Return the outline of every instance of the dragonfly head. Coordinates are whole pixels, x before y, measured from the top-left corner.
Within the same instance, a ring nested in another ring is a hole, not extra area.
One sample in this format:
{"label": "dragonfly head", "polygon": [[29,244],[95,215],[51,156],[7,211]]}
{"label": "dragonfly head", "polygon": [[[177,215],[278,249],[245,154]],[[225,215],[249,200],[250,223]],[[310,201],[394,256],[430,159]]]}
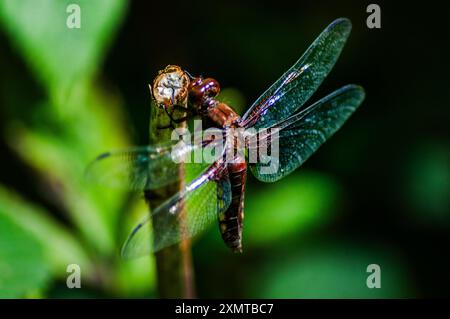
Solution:
{"label": "dragonfly head", "polygon": [[162,70],[161,69],[153,82],[153,86],[152,93],[157,105],[169,109],[173,106],[177,105],[186,107],[188,96],[188,90],[190,83],[190,78],[189,74],[176,65],[169,65]]}

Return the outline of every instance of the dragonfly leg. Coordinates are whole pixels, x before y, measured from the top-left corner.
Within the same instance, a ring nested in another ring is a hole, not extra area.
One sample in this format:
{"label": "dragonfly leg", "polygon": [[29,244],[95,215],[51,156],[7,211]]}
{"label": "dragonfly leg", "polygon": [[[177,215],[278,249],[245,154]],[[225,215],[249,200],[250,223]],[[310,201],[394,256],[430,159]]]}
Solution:
{"label": "dragonfly leg", "polygon": [[[172,112],[169,112],[166,106],[162,105],[163,110],[165,111],[170,120],[170,124],[169,124],[165,126],[158,126],[158,129],[165,129],[170,128],[174,129],[175,128],[174,124],[178,124],[186,121],[190,118],[191,112],[186,108],[182,106],[177,104],[173,104],[172,106],[171,104]],[[182,117],[178,119],[174,119],[172,115],[174,110],[177,110],[182,111],[189,114],[189,115]]]}
{"label": "dragonfly leg", "polygon": [[188,75],[188,76],[192,81],[195,77],[190,74],[191,73],[186,70],[183,71]]}
{"label": "dragonfly leg", "polygon": [[175,129],[174,124],[173,125],[174,120],[168,110],[166,106],[162,104],[161,106],[169,118],[170,119],[170,123],[168,125],[162,126],[158,126],[157,129],[165,129],[170,128]]}
{"label": "dragonfly leg", "polygon": [[158,126],[158,129],[165,129],[170,128],[175,129],[175,128],[174,124],[178,124],[184,122],[188,120],[188,116],[180,118],[179,119],[175,119],[171,118],[171,123],[165,126]]}
{"label": "dragonfly leg", "polygon": [[172,122],[178,124],[184,122],[188,120],[188,116],[187,116],[177,119],[172,119]]}

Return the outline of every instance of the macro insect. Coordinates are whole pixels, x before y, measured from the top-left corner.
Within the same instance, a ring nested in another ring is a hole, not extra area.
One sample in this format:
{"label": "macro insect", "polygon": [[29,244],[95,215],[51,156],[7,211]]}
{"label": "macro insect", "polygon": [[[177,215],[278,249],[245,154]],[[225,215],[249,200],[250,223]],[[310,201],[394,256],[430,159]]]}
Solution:
{"label": "macro insect", "polygon": [[[240,116],[228,105],[215,99],[220,91],[220,84],[212,78],[194,77],[179,67],[172,65],[159,72],[153,84],[152,91],[157,106],[165,110],[172,123],[179,123],[198,115],[207,126],[218,128],[221,138],[204,140],[200,143],[182,144],[168,143],[156,145],[150,145],[101,154],[89,167],[90,176],[102,184],[123,186],[140,191],[157,189],[180,180],[179,168],[181,164],[176,159],[188,157],[194,152],[224,144],[212,162],[204,165],[200,173],[187,182],[183,188],[154,210],[140,223],[136,226],[125,243],[122,252],[125,257],[134,257],[154,252],[197,234],[218,219],[220,232],[226,245],[236,252],[242,252],[242,236],[244,212],[244,200],[247,171],[249,167],[256,179],[266,182],[275,182],[290,173],[301,165],[332,135],[337,131],[362,102],[365,96],[364,90],[358,85],[346,85],[307,107],[301,108],[323,81],[334,65],[342,50],[351,30],[351,24],[348,19],[342,18],[334,21],[322,32],[297,62],[257,99],[244,115]],[[263,152],[262,147],[278,144],[278,153],[269,155]],[[158,231],[152,232],[149,227],[154,216],[158,216]],[[249,157],[256,150],[256,158],[265,160],[250,161]],[[175,117],[176,109],[184,116]],[[276,163],[275,168],[266,165],[271,162]]]}

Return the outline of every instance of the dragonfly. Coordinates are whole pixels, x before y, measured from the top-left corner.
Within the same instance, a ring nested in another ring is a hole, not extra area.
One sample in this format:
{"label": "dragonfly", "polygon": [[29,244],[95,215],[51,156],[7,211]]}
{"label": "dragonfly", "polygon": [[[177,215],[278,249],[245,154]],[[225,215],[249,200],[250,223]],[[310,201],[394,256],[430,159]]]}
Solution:
{"label": "dragonfly", "polygon": [[[171,121],[179,123],[196,116],[218,129],[220,138],[204,140],[200,143],[168,143],[154,144],[104,153],[97,157],[88,168],[88,175],[98,183],[141,191],[153,190],[175,183],[184,178],[180,171],[181,163],[178,159],[189,157],[193,152],[223,145],[213,161],[201,165],[199,171],[183,185],[179,191],[149,213],[132,231],[122,247],[122,257],[133,258],[155,252],[197,235],[215,221],[219,223],[219,229],[224,243],[235,252],[242,252],[242,238],[244,214],[244,201],[247,173],[249,169],[258,180],[265,182],[274,182],[288,175],[300,166],[328,139],[337,131],[365,99],[363,87],[352,84],[344,86],[307,107],[303,107],[324,80],[335,64],[351,31],[351,22],[343,17],[332,22],[315,40],[294,65],[290,68],[256,100],[244,115],[240,116],[227,104],[216,99],[221,89],[219,83],[212,78],[194,77],[179,67],[172,65],[161,71],[153,83],[152,93],[157,106],[165,110]],[[259,152],[264,145],[278,144],[278,152],[264,155],[264,160],[248,161],[251,151]],[[234,132],[240,130],[253,132],[237,137]],[[179,108],[185,116],[176,118],[173,112]],[[271,161],[277,163],[276,168],[266,166]]]}

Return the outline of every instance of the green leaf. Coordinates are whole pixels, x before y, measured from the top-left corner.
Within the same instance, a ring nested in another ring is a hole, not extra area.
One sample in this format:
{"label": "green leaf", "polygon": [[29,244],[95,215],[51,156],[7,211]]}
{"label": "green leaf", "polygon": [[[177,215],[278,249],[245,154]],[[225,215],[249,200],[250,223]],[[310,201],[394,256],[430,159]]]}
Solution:
{"label": "green leaf", "polygon": [[144,296],[150,292],[155,292],[156,280],[156,267],[153,255],[150,255],[143,258],[125,261],[123,260],[118,262],[118,266],[115,274],[116,288],[120,296],[133,297],[137,297]]}
{"label": "green leaf", "polygon": [[[133,297],[139,297],[148,296],[148,292],[154,292],[156,284],[156,270],[155,257],[152,253],[147,256],[130,260],[125,260],[121,258],[117,263],[114,276],[115,282],[115,289],[120,296]],[[128,236],[130,232],[144,217],[148,215],[148,205],[140,196],[131,201],[127,209],[127,213],[124,217],[122,223],[123,228],[120,243],[123,243]]]}
{"label": "green leaf", "polygon": [[33,293],[37,290],[44,288],[50,278],[48,268],[43,253],[42,247],[36,239],[12,221],[9,217],[5,215],[3,210],[0,206],[0,298],[16,298],[25,296],[27,294]]}
{"label": "green leaf", "polygon": [[30,127],[24,127],[21,123],[11,122],[7,129],[7,138],[9,143],[29,165],[36,169],[44,180],[44,189],[48,190],[54,200],[66,209],[80,229],[97,251],[111,253],[115,244],[114,233],[116,224],[117,210],[121,200],[117,193],[94,190],[83,183],[83,172],[87,163],[99,153],[109,148],[122,146],[126,135],[123,130],[123,119],[119,114],[116,99],[104,93],[92,84],[93,77],[99,68],[108,44],[125,11],[126,2],[122,0],[76,1],[81,9],[81,29],[71,29],[66,26],[66,19],[71,14],[66,12],[67,7],[73,1],[31,0],[7,1],[0,2],[0,21],[17,48],[48,92],[51,101],[42,101],[31,105],[28,116],[36,123]]}
{"label": "green leaf", "polygon": [[[9,145],[33,168],[39,173],[46,190],[54,201],[65,208],[74,222],[95,249],[99,252],[106,254],[113,252],[116,244],[115,231],[119,211],[125,194],[119,190],[101,188],[88,184],[84,178],[85,169],[89,162],[100,153],[111,148],[119,148],[127,145],[125,132],[122,124],[123,118],[117,101],[114,97],[97,90],[84,87],[77,90],[77,94],[68,99],[66,107],[74,111],[67,115],[67,119],[59,117],[53,112],[49,112],[44,122],[54,117],[53,125],[41,126],[32,129],[18,123],[14,123],[6,128],[6,134]],[[42,104],[41,108],[50,107],[46,104]],[[30,110],[35,111],[37,106]]]}
{"label": "green leaf", "polygon": [[7,190],[0,185],[0,212],[4,218],[8,217],[12,221],[19,226],[35,241],[39,243],[42,249],[42,254],[54,274],[60,277],[66,276],[66,268],[68,264],[78,264],[82,268],[84,273],[90,273],[92,270],[92,265],[86,253],[83,248],[74,236],[64,227],[50,217],[50,214],[43,209],[26,202],[13,192]]}
{"label": "green leaf", "polygon": [[54,94],[65,94],[67,89],[76,82],[91,78],[100,67],[105,50],[124,13],[126,2],[122,0],[79,0],[75,2],[81,7],[81,29],[71,29],[67,27],[66,21],[70,14],[66,12],[68,5],[74,2],[70,0],[2,0],[0,4],[0,21],[38,78]]}
{"label": "green leaf", "polygon": [[290,235],[299,236],[301,232],[316,224],[324,221],[331,214],[339,211],[340,190],[337,184],[331,179],[323,175],[313,172],[303,171],[299,174],[290,175],[274,184],[269,184],[257,193],[250,185],[246,198],[244,239],[250,246],[266,244]]}

